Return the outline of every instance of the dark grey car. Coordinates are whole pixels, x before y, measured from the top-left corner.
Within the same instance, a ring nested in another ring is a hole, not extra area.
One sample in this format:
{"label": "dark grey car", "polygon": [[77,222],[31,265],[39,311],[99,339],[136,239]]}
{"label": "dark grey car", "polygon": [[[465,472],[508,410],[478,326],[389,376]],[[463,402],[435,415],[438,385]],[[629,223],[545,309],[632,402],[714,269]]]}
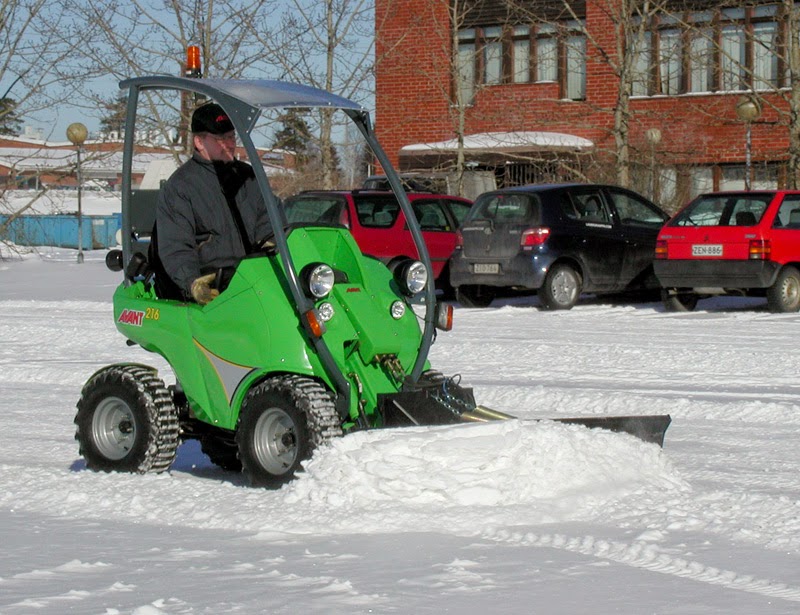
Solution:
{"label": "dark grey car", "polygon": [[655,205],[637,193],[620,187],[591,184],[526,185],[485,193],[478,198],[462,224],[460,241],[450,261],[450,278],[460,304],[470,307],[486,307],[495,297],[538,293],[542,306],[548,309],[569,309],[575,305],[581,293],[612,293],[659,288],[652,265],[657,234],[669,217]]}

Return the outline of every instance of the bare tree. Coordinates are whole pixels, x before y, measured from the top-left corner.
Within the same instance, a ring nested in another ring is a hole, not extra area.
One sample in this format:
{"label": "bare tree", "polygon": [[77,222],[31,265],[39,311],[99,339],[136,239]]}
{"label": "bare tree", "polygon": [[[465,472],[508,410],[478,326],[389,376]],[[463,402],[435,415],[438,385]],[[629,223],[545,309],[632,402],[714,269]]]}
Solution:
{"label": "bare tree", "polygon": [[787,188],[796,189],[800,187],[800,7],[792,0],[784,0],[783,4],[786,17],[786,28],[788,33],[786,49],[786,62],[789,79],[789,89],[788,94],[784,94],[788,103],[788,134],[789,138],[787,178]]}
{"label": "bare tree", "polygon": [[[363,103],[371,96],[373,80],[373,9],[370,0],[290,0],[277,26],[271,26],[275,21],[273,16],[265,16],[252,31],[265,55],[279,67],[279,77],[319,88]],[[330,110],[323,109],[316,112],[315,130],[316,146],[311,149],[319,151],[322,187],[327,189],[335,186],[338,174],[335,144],[337,129],[334,116]]]}
{"label": "bare tree", "polygon": [[[236,78],[270,71],[272,62],[256,40],[253,27],[274,9],[276,0],[197,0],[190,2],[175,0],[133,0],[127,3],[116,0],[69,0],[66,9],[72,21],[85,24],[82,43],[75,61],[83,67],[87,75],[104,77],[93,90],[87,90],[86,105],[96,117],[103,112],[107,103],[109,82],[144,74],[184,74],[187,48],[191,45],[200,46],[203,76],[218,78]],[[182,109],[173,101],[149,94],[149,113],[140,117],[151,122],[141,132],[160,131],[164,139],[178,140],[181,125],[185,129],[189,109]]]}
{"label": "bare tree", "polygon": [[[79,40],[63,38],[63,30],[55,31],[46,24],[60,22],[64,14],[61,5],[43,0],[0,0],[0,100],[5,101],[0,107],[0,123],[12,125],[12,134],[23,121],[39,119],[46,110],[52,123],[52,112],[61,100],[70,98],[79,87],[80,82],[72,65],[63,58],[70,58]],[[8,190],[14,188],[16,172],[12,164],[7,177],[0,179],[0,210],[7,216],[0,226],[0,241],[5,241],[6,232],[12,222],[31,207],[44,194],[44,188],[31,192],[24,205],[14,205],[8,198]],[[30,156],[36,156],[37,150],[31,147]]]}

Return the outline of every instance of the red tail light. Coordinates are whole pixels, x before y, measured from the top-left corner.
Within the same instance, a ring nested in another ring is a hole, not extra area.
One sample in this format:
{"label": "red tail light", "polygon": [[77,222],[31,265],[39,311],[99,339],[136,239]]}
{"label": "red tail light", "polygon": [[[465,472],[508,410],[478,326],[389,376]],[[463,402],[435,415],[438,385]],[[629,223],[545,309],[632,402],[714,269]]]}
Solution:
{"label": "red tail light", "polygon": [[668,245],[666,240],[656,240],[654,259],[668,259]]}
{"label": "red tail light", "polygon": [[550,229],[546,227],[535,227],[524,230],[521,235],[520,246],[524,249],[531,249],[534,247],[544,244],[549,237]]}
{"label": "red tail light", "polygon": [[455,247],[458,248],[463,248],[464,241],[463,240],[463,236],[460,230],[456,232],[456,236]]}
{"label": "red tail light", "polygon": [[770,240],[758,239],[760,240],[751,240],[749,244],[749,259],[754,260],[768,260],[771,255],[771,244]]}

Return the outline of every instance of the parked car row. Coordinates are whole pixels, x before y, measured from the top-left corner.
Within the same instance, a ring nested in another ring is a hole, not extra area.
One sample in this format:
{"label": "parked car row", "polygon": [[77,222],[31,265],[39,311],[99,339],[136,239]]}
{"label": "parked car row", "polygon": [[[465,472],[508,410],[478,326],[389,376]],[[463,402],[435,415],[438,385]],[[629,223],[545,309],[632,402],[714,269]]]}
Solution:
{"label": "parked car row", "polygon": [[[724,294],[766,296],[769,310],[783,312],[800,310],[800,191],[765,191],[712,193],[699,196],[672,218],[638,193],[617,186],[593,184],[555,184],[514,187],[482,193],[474,202],[454,196],[414,192],[408,194],[430,254],[437,286],[467,307],[487,307],[495,298],[536,293],[544,309],[571,309],[583,294],[660,294],[666,310],[693,310],[700,298]],[[402,210],[391,192],[368,190],[304,192],[285,200],[288,222],[340,224],[349,228],[363,252],[389,263],[397,257],[417,257]]]}

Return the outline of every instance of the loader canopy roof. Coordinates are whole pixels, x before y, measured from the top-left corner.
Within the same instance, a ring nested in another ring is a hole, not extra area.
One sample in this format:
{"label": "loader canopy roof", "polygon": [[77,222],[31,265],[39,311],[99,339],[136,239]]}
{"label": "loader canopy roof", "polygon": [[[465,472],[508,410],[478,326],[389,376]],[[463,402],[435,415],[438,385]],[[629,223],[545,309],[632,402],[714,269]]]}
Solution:
{"label": "loader canopy roof", "polygon": [[120,83],[120,88],[137,87],[141,89],[157,88],[167,88],[186,89],[205,94],[211,98],[217,98],[220,92],[256,108],[315,108],[326,107],[361,112],[365,110],[362,106],[348,99],[313,87],[273,80],[246,80],[194,79],[166,76],[148,76],[129,79]]}

